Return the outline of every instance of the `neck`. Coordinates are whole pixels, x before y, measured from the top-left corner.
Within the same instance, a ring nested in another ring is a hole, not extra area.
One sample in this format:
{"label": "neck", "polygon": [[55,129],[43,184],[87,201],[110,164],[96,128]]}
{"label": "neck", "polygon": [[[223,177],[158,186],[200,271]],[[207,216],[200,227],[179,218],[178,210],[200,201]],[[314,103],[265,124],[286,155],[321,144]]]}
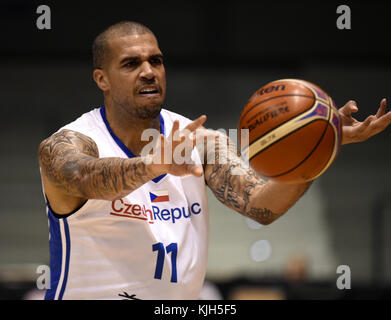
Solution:
{"label": "neck", "polygon": [[137,156],[139,156],[144,146],[150,142],[148,141],[142,141],[141,138],[143,132],[147,129],[155,129],[160,132],[160,121],[159,116],[153,119],[141,119],[131,115],[130,113],[126,113],[120,112],[120,108],[116,108],[110,105],[105,104],[106,116],[107,121],[109,124],[111,129],[118,138]]}

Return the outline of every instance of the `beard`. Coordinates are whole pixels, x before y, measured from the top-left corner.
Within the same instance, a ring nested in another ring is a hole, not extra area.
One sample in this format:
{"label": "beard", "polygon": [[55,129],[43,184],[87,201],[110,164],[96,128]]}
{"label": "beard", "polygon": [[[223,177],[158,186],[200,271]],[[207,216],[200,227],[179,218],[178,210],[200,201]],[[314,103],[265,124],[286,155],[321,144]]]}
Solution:
{"label": "beard", "polygon": [[153,119],[157,118],[161,111],[162,107],[162,103],[157,103],[159,104],[152,104],[145,106],[134,108],[133,110],[136,117],[144,120],[149,119]]}
{"label": "beard", "polygon": [[117,99],[117,97],[113,96],[112,99],[113,104],[117,106],[121,114],[126,117],[130,115],[132,117],[143,120],[156,119],[159,115],[163,106],[163,101],[155,102],[156,103],[151,102],[147,104],[139,105],[131,105],[128,99]]}

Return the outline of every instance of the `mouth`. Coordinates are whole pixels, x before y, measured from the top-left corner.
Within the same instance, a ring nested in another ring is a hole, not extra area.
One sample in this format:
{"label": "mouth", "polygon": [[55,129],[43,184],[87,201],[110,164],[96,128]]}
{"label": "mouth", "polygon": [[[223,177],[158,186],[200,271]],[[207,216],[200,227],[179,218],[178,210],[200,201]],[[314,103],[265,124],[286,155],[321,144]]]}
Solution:
{"label": "mouth", "polygon": [[154,85],[152,86],[143,86],[139,91],[138,89],[138,94],[145,97],[151,97],[160,95],[160,91],[158,87],[159,86]]}

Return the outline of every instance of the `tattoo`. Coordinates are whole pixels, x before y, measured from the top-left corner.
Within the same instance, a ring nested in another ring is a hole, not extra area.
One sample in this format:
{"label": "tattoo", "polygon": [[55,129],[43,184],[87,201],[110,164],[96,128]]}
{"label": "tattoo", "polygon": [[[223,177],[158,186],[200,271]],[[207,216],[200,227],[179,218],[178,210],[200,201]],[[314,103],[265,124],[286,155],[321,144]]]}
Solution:
{"label": "tattoo", "polygon": [[147,167],[142,158],[99,158],[98,148],[95,142],[90,138],[80,133],[68,130],[62,130],[42,142],[39,148],[39,160],[42,171],[50,182],[56,187],[75,197],[81,197],[87,199],[104,199],[111,200],[123,197],[155,177],[147,169]]}
{"label": "tattoo", "polygon": [[[205,177],[207,184],[219,201],[245,216],[255,220],[263,224],[269,224],[281,215],[273,212],[267,208],[254,208],[249,205],[266,183],[259,175],[242,160],[238,154],[236,146],[226,135],[222,140],[220,134],[220,139],[216,139],[214,144],[206,145],[206,157],[210,160],[210,155],[214,153],[214,164],[205,164]],[[235,171],[242,170],[243,174],[231,174]]]}
{"label": "tattoo", "polygon": [[252,219],[258,221],[262,221],[262,224],[267,225],[271,223],[277,219],[281,216],[281,214],[277,214],[266,208],[252,208],[247,212],[247,216]]}

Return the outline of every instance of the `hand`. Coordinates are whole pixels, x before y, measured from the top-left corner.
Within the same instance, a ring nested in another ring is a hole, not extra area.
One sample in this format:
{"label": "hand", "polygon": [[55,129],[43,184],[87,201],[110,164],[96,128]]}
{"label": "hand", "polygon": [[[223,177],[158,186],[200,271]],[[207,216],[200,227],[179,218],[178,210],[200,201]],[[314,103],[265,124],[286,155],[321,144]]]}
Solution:
{"label": "hand", "polygon": [[[156,154],[159,164],[164,167],[167,173],[177,176],[182,176],[190,174],[199,177],[203,175],[203,170],[201,166],[195,165],[191,158],[191,154],[196,144],[196,135],[194,134],[195,130],[202,126],[202,125],[206,120],[206,116],[204,115],[189,123],[184,129],[179,130],[179,121],[175,119],[170,136],[166,138],[161,133],[160,140],[157,147],[158,154]],[[157,164],[157,161],[153,162]]]}
{"label": "hand", "polygon": [[377,134],[383,131],[391,122],[391,111],[386,113],[386,100],[384,97],[381,101],[380,106],[376,114],[368,116],[363,122],[359,122],[359,121],[352,117],[352,113],[356,113],[358,109],[356,102],[351,100],[338,110],[341,119],[342,125],[342,144],[346,144],[351,143],[360,142],[364,141]]}

